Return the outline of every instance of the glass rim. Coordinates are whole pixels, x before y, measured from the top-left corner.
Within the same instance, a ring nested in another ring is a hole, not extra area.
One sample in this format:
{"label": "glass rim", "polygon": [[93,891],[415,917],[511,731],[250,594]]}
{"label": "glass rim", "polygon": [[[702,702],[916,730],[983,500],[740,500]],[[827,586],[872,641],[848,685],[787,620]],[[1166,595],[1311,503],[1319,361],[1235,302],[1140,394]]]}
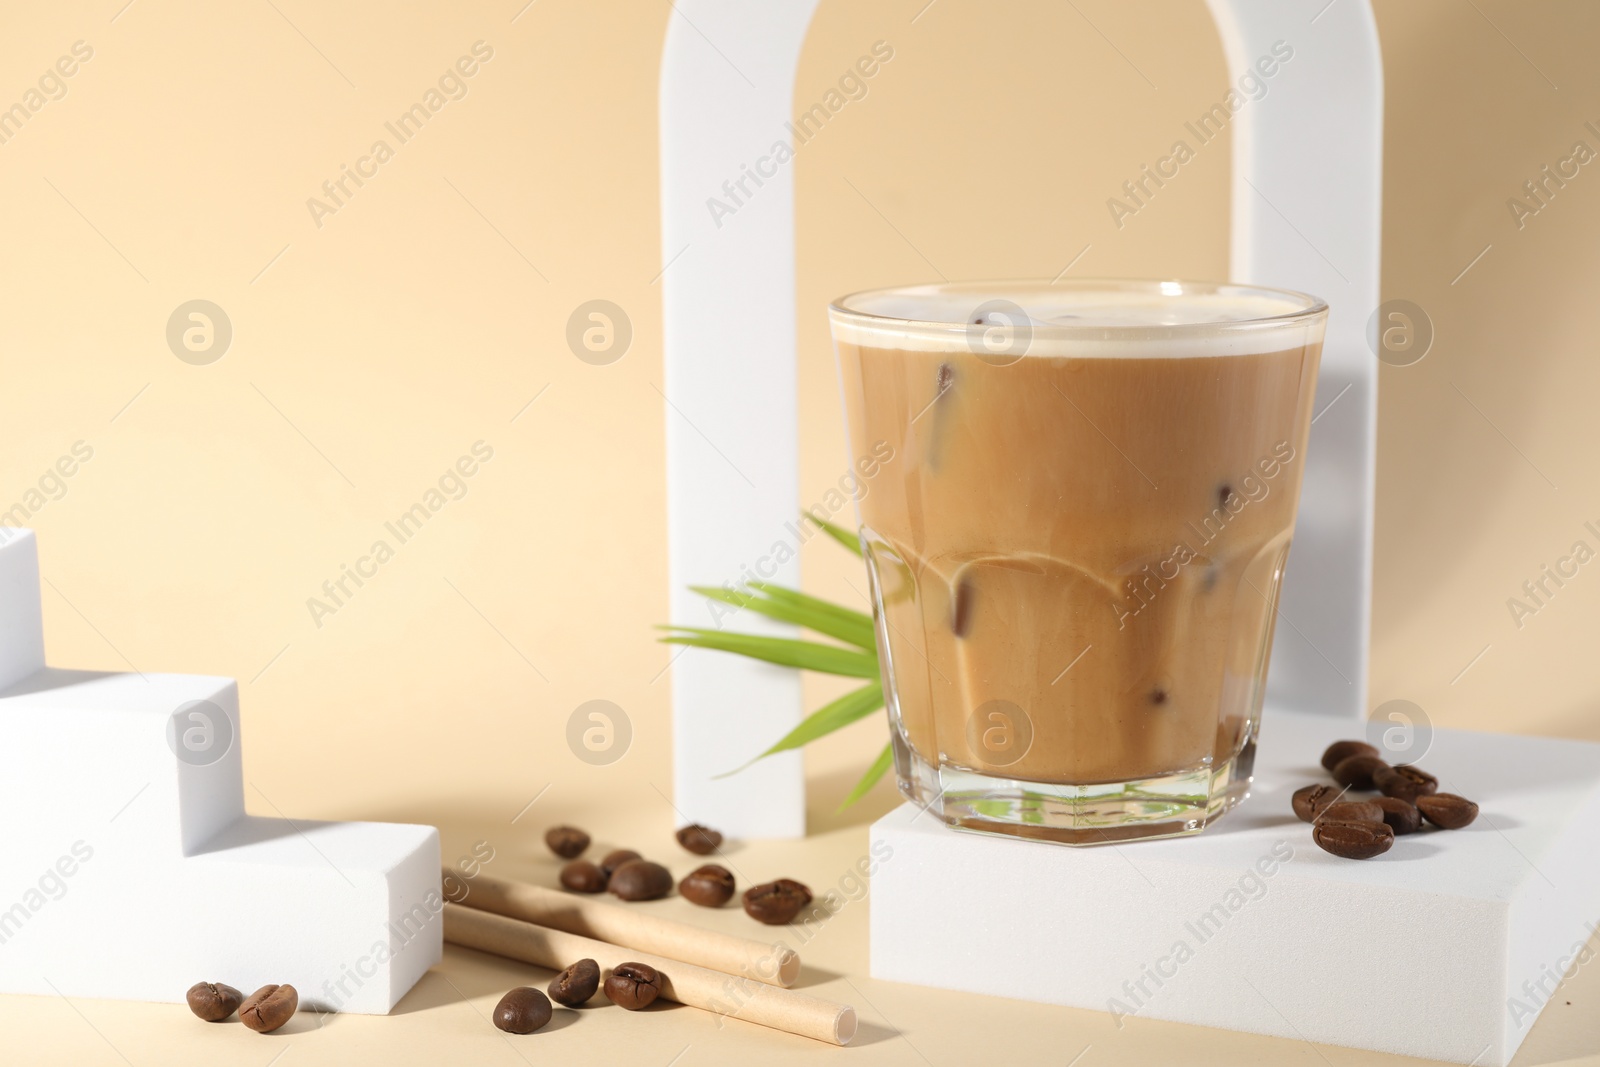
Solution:
{"label": "glass rim", "polygon": [[1158,300],[1177,299],[1191,294],[1224,295],[1289,302],[1292,308],[1281,313],[1174,323],[1094,323],[1030,322],[1031,337],[1041,341],[1162,339],[1267,331],[1311,325],[1326,318],[1329,308],[1323,299],[1297,290],[1248,284],[1172,278],[1085,278],[1056,281],[1042,279],[986,280],[899,285],[855,291],[829,302],[830,321],[869,332],[888,331],[905,337],[950,338],[967,335],[972,323],[899,316],[864,310],[857,306],[874,298],[970,294],[974,300],[1014,300],[1023,294],[1070,293],[1146,294]]}

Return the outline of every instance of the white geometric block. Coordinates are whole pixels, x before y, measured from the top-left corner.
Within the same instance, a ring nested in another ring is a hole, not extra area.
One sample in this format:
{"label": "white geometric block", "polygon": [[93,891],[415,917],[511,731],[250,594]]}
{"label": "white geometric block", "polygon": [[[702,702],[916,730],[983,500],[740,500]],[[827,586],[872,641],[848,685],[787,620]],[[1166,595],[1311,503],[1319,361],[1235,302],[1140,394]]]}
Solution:
{"label": "white geometric block", "polygon": [[1192,838],[1080,849],[950,830],[908,804],[872,827],[871,972],[874,977],[1106,1011],[1116,1016],[1155,1018],[1490,1067],[1507,1064],[1565,972],[1593,955],[1588,943],[1600,908],[1600,744],[1438,729],[1421,764],[1440,777],[1442,790],[1476,799],[1482,811],[1471,827],[1398,837],[1388,854],[1365,862],[1342,860],[1320,851],[1290,808],[1290,794],[1302,785],[1328,779],[1316,762],[1327,743],[1351,735],[1350,725],[1330,717],[1269,711],[1264,718],[1252,797],[1215,826]]}
{"label": "white geometric block", "polygon": [[[42,608],[39,594],[40,577],[33,531],[0,527],[0,687],[6,687],[44,667]],[[4,551],[7,545],[13,546],[13,551]]]}
{"label": "white geometric block", "polygon": [[[433,827],[374,823],[314,823],[245,815],[237,688],[231,678],[73,671],[42,667],[42,638],[22,628],[39,617],[35,541],[26,533],[0,543],[0,627],[40,653],[34,670],[0,689],[0,832],[0,991],[178,1002],[196,981],[223,981],[246,992],[268,983],[292,983],[307,1008],[386,1014],[442,953],[438,834]],[[29,662],[24,656],[0,654],[0,668]]]}

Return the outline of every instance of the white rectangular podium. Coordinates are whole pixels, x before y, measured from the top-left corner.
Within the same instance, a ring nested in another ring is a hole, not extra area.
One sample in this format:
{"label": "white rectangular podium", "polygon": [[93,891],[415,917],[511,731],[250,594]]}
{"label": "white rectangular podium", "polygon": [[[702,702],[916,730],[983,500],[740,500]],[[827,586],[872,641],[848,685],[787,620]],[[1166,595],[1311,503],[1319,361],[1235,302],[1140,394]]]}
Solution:
{"label": "white rectangular podium", "polygon": [[872,826],[872,854],[884,855],[871,890],[871,972],[873,977],[1111,1012],[1119,1020],[1154,1018],[1479,1065],[1506,1065],[1566,972],[1596,952],[1587,942],[1600,913],[1600,744],[1438,729],[1421,764],[1441,778],[1441,789],[1479,801],[1482,813],[1469,828],[1399,836],[1389,853],[1369,861],[1345,861],[1320,851],[1290,808],[1290,794],[1301,785],[1328,780],[1318,761],[1328,742],[1362,734],[1350,721],[1268,711],[1262,728],[1253,795],[1216,825],[1195,837],[1083,849],[951,830],[912,804],[902,806]]}

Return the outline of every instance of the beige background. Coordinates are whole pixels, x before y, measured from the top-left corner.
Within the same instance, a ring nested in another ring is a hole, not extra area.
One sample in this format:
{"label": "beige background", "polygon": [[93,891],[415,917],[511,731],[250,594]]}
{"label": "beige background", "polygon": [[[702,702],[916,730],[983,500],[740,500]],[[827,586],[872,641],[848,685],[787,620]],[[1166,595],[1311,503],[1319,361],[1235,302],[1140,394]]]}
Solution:
{"label": "beige background", "polygon": [[[0,108],[18,99],[80,39],[94,54],[1,149],[0,510],[12,507],[81,439],[94,454],[28,522],[41,533],[48,649],[61,665],[231,674],[241,679],[249,805],[298,817],[391,817],[440,824],[448,857],[489,839],[504,873],[551,879],[536,833],[554,820],[581,820],[601,839],[672,859],[666,655],[650,628],[666,616],[655,90],[666,3],[307,4],[301,0],[114,0],[81,5],[12,5],[0,43]],[[1588,4],[1380,0],[1377,9],[1388,77],[1383,292],[1424,306],[1438,337],[1420,365],[1382,369],[1372,704],[1406,697],[1439,724],[1600,739],[1600,564],[1587,567],[1519,630],[1505,602],[1600,520],[1594,453],[1592,295],[1600,281],[1600,179],[1589,166],[1519,231],[1504,202],[1600,121],[1600,11]],[[818,499],[846,467],[823,303],[852,288],[936,277],[1225,274],[1229,154],[1209,147],[1119,232],[1104,202],[1225,87],[1221,48],[1199,0],[1005,4],[1003,17],[975,0],[824,2],[803,54],[794,98],[806,107],[878,39],[896,50],[868,90],[798,154],[804,501]],[[851,903],[807,950],[816,992],[857,1003],[870,1025],[853,1059],[901,1063],[1028,1062],[1149,1062],[1378,1062],[1384,1058],[1137,1020],[1119,1033],[1103,1015],[921,991],[865,979],[866,904]],[[679,1010],[632,1017],[602,1010],[512,1049],[479,1017],[525,970],[453,950],[394,1018],[297,1021],[282,1062],[348,1062],[355,1042],[382,1060],[636,1055],[645,1063],[817,1059],[825,1050]],[[39,1063],[265,1062],[284,1047],[234,1028],[201,1028],[178,1007],[0,998],[0,1032]],[[888,783],[843,817],[832,808],[882,738],[875,719],[816,746],[808,759],[813,837],[801,845],[750,844],[731,854],[743,872],[833,884],[864,849],[864,824],[896,803]],[[480,440],[495,451],[467,487],[319,628],[305,605]],[[306,205],[480,39],[494,52],[454,99],[318,227]],[[1597,978],[1581,973],[1557,1000],[1518,1062],[1600,1059],[1593,1009]],[[635,729],[631,751],[606,769],[580,764],[563,740],[568,714],[595,697],[621,704]],[[602,368],[575,359],[563,337],[573,308],[598,297],[626,308],[635,333],[626,357]],[[197,297],[223,306],[235,330],[230,350],[208,367],[181,363],[164,340],[173,308]],[[808,589],[851,602],[861,581],[845,553],[818,538],[803,555]],[[743,931],[734,913],[694,918]]]}

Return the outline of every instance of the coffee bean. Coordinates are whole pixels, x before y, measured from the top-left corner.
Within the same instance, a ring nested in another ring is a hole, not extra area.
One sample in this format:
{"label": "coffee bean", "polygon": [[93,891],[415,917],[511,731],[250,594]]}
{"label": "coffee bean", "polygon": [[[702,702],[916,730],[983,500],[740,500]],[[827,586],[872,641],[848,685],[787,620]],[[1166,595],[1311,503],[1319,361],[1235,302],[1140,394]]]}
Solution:
{"label": "coffee bean", "polygon": [[298,1004],[298,993],[292,985],[270,984],[262,987],[245,999],[239,1008],[239,1016],[244,1025],[257,1032],[266,1033],[276,1030],[289,1021],[296,1012]]}
{"label": "coffee bean", "polygon": [[220,983],[201,982],[194,985],[186,992],[186,1000],[192,1012],[202,1020],[210,1022],[225,1020],[237,1010],[242,1002],[243,996],[236,988]]}
{"label": "coffee bean", "polygon": [[639,963],[622,963],[615,967],[607,978],[604,987],[606,995],[612,1002],[627,1010],[634,1011],[647,1007],[656,1000],[660,993],[660,975],[653,967]]}
{"label": "coffee bean", "polygon": [[590,1000],[599,988],[600,970],[595,959],[585,958],[564,969],[553,979],[547,988],[550,999],[565,1006],[576,1007]]}
{"label": "coffee bean", "polygon": [[492,1017],[494,1025],[503,1031],[514,1034],[529,1034],[541,1028],[551,1020],[553,1011],[550,1001],[543,992],[531,987],[517,987],[507,992],[497,1004]]}
{"label": "coffee bean", "polygon": [[1417,808],[1408,801],[1393,796],[1380,796],[1370,801],[1384,811],[1383,820],[1397,836],[1416,832],[1421,826],[1421,816]]}
{"label": "coffee bean", "polygon": [[586,860],[576,860],[564,865],[559,874],[559,880],[562,887],[571,891],[586,893],[599,893],[605,890],[607,883],[607,877],[601,868]]}
{"label": "coffee bean", "polygon": [[545,842],[552,852],[565,859],[574,859],[583,853],[589,845],[591,840],[589,835],[580,829],[564,825],[549,829],[545,835]]}
{"label": "coffee bean", "polygon": [[673,879],[667,868],[649,860],[635,859],[621,865],[612,872],[607,887],[611,893],[626,901],[643,901],[657,899],[666,895],[673,887]]}
{"label": "coffee bean", "polygon": [[1418,797],[1437,793],[1438,781],[1436,777],[1412,765],[1400,765],[1380,769],[1373,773],[1373,784],[1385,795],[1414,803]]}
{"label": "coffee bean", "polygon": [[1367,754],[1356,754],[1345,758],[1335,765],[1331,773],[1338,783],[1349,788],[1364,791],[1374,789],[1373,776],[1378,770],[1388,766],[1380,757]]}
{"label": "coffee bean", "polygon": [[1380,806],[1369,801],[1343,801],[1328,805],[1318,814],[1315,821],[1320,822],[1361,822],[1384,823],[1384,811]]}
{"label": "coffee bean", "polygon": [[720,865],[710,864],[700,867],[685,877],[679,884],[680,895],[694,904],[718,909],[731,899],[735,891],[735,880],[732,873]]}
{"label": "coffee bean", "polygon": [[620,849],[609,852],[600,862],[599,867],[608,881],[617,868],[630,861],[640,859],[640,854],[632,850]]}
{"label": "coffee bean", "polygon": [[1306,822],[1312,822],[1323,809],[1336,802],[1343,796],[1344,790],[1325,784],[1316,784],[1306,786],[1294,792],[1291,799],[1292,807],[1297,817]]}
{"label": "coffee bean", "polygon": [[676,832],[677,839],[684,849],[698,855],[708,855],[714,853],[723,843],[723,834],[698,824],[694,824],[680,829]]}
{"label": "coffee bean", "polygon": [[748,915],[760,922],[771,925],[780,925],[790,923],[803,907],[811,903],[813,895],[804,884],[788,879],[779,880],[750,888],[743,894],[743,906]]}
{"label": "coffee bean", "polygon": [[1415,803],[1422,816],[1430,822],[1443,829],[1456,829],[1464,827],[1473,822],[1479,811],[1479,805],[1455,794],[1437,793],[1436,794],[1419,796]]}
{"label": "coffee bean", "polygon": [[1367,742],[1355,740],[1336,741],[1326,749],[1321,759],[1322,767],[1331,772],[1343,760],[1353,755],[1381,756],[1380,750]]}
{"label": "coffee bean", "polygon": [[1336,856],[1353,859],[1368,859],[1388,851],[1394,840],[1394,831],[1384,822],[1332,822],[1325,819],[1314,823],[1312,833],[1314,842],[1322,849]]}

